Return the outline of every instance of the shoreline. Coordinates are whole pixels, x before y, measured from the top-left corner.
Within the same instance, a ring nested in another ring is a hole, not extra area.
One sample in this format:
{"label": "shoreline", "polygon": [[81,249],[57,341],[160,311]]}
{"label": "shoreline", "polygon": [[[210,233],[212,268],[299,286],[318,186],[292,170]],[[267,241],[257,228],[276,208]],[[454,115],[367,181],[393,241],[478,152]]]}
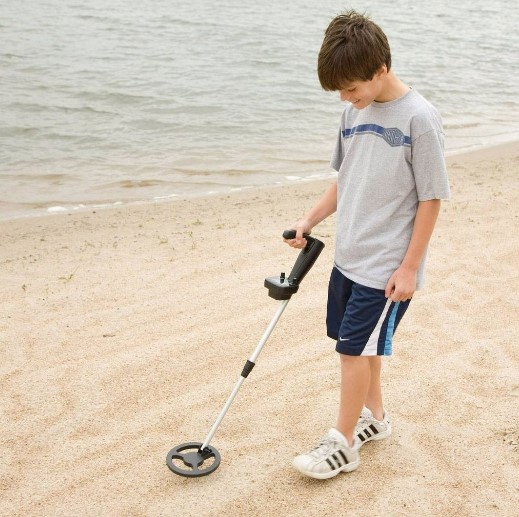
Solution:
{"label": "shoreline", "polygon": [[335,422],[339,391],[339,366],[333,342],[325,336],[326,293],[334,246],[334,216],[324,220],[313,233],[327,245],[277,324],[254,368],[211,442],[222,455],[221,465],[212,475],[194,480],[173,475],[166,466],[166,452],[182,442],[203,441],[278,304],[265,293],[264,278],[290,269],[298,254],[282,242],[280,233],[314,203],[330,180],[300,183],[289,190],[269,187],[216,196],[103,210],[0,222],[3,238],[0,242],[0,404],[6,424],[0,430],[3,458],[0,468],[1,516],[41,515],[234,517],[314,515],[336,517],[338,507],[346,514],[401,515],[463,516],[516,515],[518,502],[519,424],[513,411],[519,396],[519,364],[517,319],[519,283],[518,235],[512,232],[519,220],[519,146],[519,142],[448,158],[452,200],[443,204],[429,251],[425,290],[417,292],[394,338],[394,356],[385,360],[382,380],[386,406],[393,419],[393,436],[362,448],[360,469],[325,482],[304,478],[290,466],[293,456],[309,449]]}
{"label": "shoreline", "polygon": [[[188,195],[174,194],[154,198],[124,201],[119,200],[105,203],[80,204],[72,207],[56,206],[31,210],[39,212],[35,213],[18,214],[9,216],[0,214],[0,224],[11,221],[22,220],[38,219],[56,215],[60,216],[98,211],[112,210],[124,207],[128,208],[145,205],[167,204],[196,199],[201,199],[232,195],[239,192],[254,191],[272,188],[284,188],[310,182],[326,181],[334,176],[334,171],[330,170],[327,172],[315,173],[309,176],[290,179],[285,177],[275,184],[268,184],[237,187],[230,187],[226,190],[218,191],[199,192]],[[479,146],[472,150],[464,150],[454,151],[446,154],[447,166],[452,161],[460,157],[471,156],[474,152],[483,155],[501,150],[506,154],[508,148],[513,149],[519,144],[519,139],[500,144],[490,144],[486,146]],[[327,162],[322,163],[328,168]]]}

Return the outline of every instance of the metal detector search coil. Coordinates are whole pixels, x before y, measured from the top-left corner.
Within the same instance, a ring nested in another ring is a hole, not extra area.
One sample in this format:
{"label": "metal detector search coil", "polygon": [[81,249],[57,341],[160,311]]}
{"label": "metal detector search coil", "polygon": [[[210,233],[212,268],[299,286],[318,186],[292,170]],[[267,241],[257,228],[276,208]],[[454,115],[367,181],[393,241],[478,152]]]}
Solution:
{"label": "metal detector search coil", "polygon": [[[298,291],[300,283],[314,264],[324,247],[324,243],[317,239],[305,234],[307,244],[301,251],[288,277],[282,272],[279,277],[267,277],[264,283],[270,297],[281,302],[274,316],[255,349],[244,365],[242,372],[229,397],[203,443],[195,442],[184,443],[175,447],[168,452],[166,459],[166,463],[170,470],[176,474],[187,477],[199,477],[207,475],[215,471],[220,464],[221,457],[218,451],[209,444],[243,383],[254,367],[256,360],[282,314],[292,295]],[[295,230],[286,230],[283,234],[284,239],[294,239],[296,234]]]}

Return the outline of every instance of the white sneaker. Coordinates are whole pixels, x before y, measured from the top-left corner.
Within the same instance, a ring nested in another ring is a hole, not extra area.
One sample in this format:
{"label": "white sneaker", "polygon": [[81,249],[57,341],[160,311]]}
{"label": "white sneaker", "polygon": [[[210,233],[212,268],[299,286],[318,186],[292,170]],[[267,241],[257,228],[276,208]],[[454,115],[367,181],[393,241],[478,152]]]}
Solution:
{"label": "white sneaker", "polygon": [[327,479],[335,476],[341,472],[349,472],[354,470],[359,466],[360,460],[358,450],[361,444],[356,437],[352,448],[350,448],[346,439],[337,429],[331,428],[315,448],[304,454],[295,457],[293,461],[293,466],[302,473],[310,477],[318,479]]}
{"label": "white sneaker", "polygon": [[368,408],[364,407],[362,411],[358,422],[355,429],[355,436],[360,442],[361,446],[371,440],[381,440],[389,437],[392,432],[392,427],[390,418],[387,412],[384,412],[384,417],[380,421],[374,418],[372,413]]}

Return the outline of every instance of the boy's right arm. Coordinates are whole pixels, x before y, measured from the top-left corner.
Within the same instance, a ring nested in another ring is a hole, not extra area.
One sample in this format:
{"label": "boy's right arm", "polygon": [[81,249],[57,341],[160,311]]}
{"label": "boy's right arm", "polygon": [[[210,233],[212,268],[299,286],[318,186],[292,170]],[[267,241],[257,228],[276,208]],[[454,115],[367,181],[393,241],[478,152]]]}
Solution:
{"label": "boy's right arm", "polygon": [[293,225],[291,229],[296,230],[296,237],[293,239],[284,239],[291,247],[298,248],[302,248],[306,246],[306,239],[303,238],[303,233],[310,234],[313,227],[335,212],[337,208],[337,181],[334,181],[314,206],[307,212],[303,218]]}

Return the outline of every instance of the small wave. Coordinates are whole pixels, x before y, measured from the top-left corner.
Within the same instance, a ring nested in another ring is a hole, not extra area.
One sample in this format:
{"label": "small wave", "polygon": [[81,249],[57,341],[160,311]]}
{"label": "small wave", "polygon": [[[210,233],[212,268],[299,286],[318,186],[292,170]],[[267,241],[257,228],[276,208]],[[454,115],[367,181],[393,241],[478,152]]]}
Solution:
{"label": "small wave", "polygon": [[107,186],[115,186],[127,189],[138,188],[146,188],[166,184],[167,182],[160,180],[121,180],[121,181],[113,183]]}
{"label": "small wave", "polygon": [[240,169],[230,168],[223,166],[218,166],[214,164],[209,165],[203,164],[200,169],[180,167],[175,167],[175,172],[185,175],[189,181],[193,180],[197,177],[211,177],[220,176],[224,177],[235,178],[257,174],[262,172],[262,170],[258,168]]}
{"label": "small wave", "polygon": [[6,53],[4,54],[0,54],[0,58],[13,59],[13,58],[18,59],[26,59],[26,56],[22,55],[15,54],[11,53]]}
{"label": "small wave", "polygon": [[86,105],[84,106],[50,106],[51,109],[57,111],[62,111],[66,113],[87,113],[109,115],[117,115],[117,113],[113,111],[104,110],[91,107],[91,106]]}
{"label": "small wave", "polygon": [[173,127],[175,127],[175,122],[166,122],[156,119],[146,118],[148,119],[140,119],[129,122],[128,125],[134,128],[146,131],[159,131],[171,129]]}
{"label": "small wave", "polygon": [[120,92],[104,92],[86,91],[84,90],[73,93],[76,98],[96,101],[106,102],[112,105],[131,105],[147,101],[154,98],[149,96]]}
{"label": "small wave", "polygon": [[92,15],[78,14],[80,15],[75,15],[76,18],[81,20],[85,20],[106,21],[110,21],[104,16]]}
{"label": "small wave", "polygon": [[114,202],[106,203],[88,204],[66,205],[54,205],[46,207],[46,212],[50,214],[68,213],[78,211],[89,209],[96,209],[111,208],[125,204],[121,201],[116,201]]}
{"label": "small wave", "polygon": [[172,194],[161,196],[157,196],[153,197],[153,200],[158,201],[164,200],[171,199],[178,197],[180,195],[172,193],[174,194]]}
{"label": "small wave", "polygon": [[66,182],[75,181],[79,179],[69,174],[52,173],[42,174],[18,173],[0,173],[0,179],[9,180],[31,182],[40,182],[44,184],[60,185]]}
{"label": "small wave", "polygon": [[472,123],[457,123],[447,124],[449,123],[444,124],[444,129],[446,130],[459,129],[464,129],[477,127],[481,124],[474,122]]}
{"label": "small wave", "polygon": [[306,159],[304,158],[277,156],[269,156],[269,158],[274,160],[278,162],[287,162],[291,164],[296,163],[307,166],[312,165],[318,166],[320,167],[330,162],[327,160],[315,158],[310,158]]}
{"label": "small wave", "polygon": [[62,206],[52,206],[47,208],[47,212],[50,213],[60,213],[67,212],[68,210],[68,209]]}

